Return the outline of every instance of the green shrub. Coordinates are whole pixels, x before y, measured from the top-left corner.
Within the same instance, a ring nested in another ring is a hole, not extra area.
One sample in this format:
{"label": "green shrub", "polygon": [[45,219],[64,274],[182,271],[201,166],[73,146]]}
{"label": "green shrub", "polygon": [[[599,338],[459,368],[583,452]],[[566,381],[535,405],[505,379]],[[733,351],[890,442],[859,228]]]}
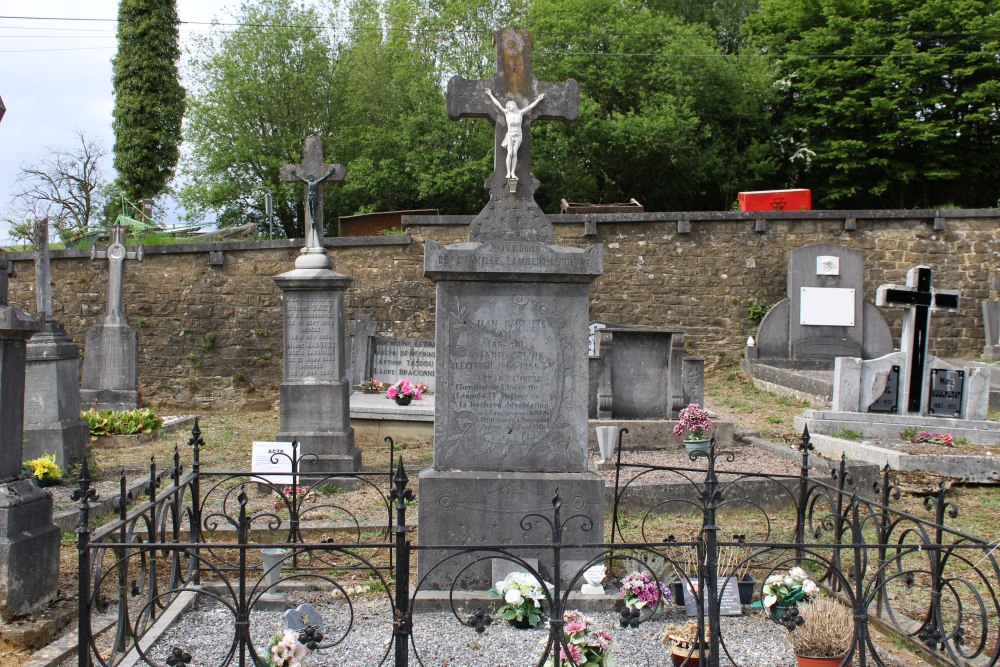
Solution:
{"label": "green shrub", "polygon": [[81,412],[81,418],[87,421],[90,429],[90,436],[95,437],[110,435],[127,435],[149,433],[162,427],[164,421],[148,408],[140,408],[129,411],[99,411],[93,408],[87,411]]}

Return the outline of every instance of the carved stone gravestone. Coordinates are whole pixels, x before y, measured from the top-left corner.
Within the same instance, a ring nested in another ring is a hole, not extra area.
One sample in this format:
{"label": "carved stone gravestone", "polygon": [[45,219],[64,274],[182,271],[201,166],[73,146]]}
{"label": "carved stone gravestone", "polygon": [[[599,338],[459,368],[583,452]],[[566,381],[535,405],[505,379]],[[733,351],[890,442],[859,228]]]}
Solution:
{"label": "carved stone gravestone", "polygon": [[350,384],[346,375],[346,349],[344,307],[344,293],[353,281],[350,277],[331,271],[332,263],[322,244],[322,189],[325,182],[344,180],[343,166],[323,163],[321,139],[313,136],[305,139],[303,164],[282,167],[282,179],[290,181],[302,181],[305,190],[306,243],[295,263],[295,269],[272,278],[283,293],[284,336],[283,340],[284,378],[280,386],[279,441],[297,439],[302,446],[303,455],[314,454],[303,459],[302,471],[357,471],[361,464],[361,455],[354,443],[354,431],[350,425],[349,406]]}
{"label": "carved stone gravestone", "polygon": [[[504,29],[494,34],[498,72],[488,81],[472,81],[454,76],[448,84],[448,113],[451,118],[488,118],[495,126],[495,170],[486,184],[491,199],[470,227],[469,241],[445,246],[429,240],[425,246],[425,275],[436,282],[436,358],[435,447],[433,467],[420,474],[419,519],[422,543],[468,545],[535,543],[548,541],[550,535],[522,527],[521,518],[528,513],[549,514],[557,488],[567,512],[589,518],[593,529],[585,533],[581,519],[566,523],[565,542],[601,542],[604,511],[603,480],[587,471],[587,333],[589,284],[602,273],[602,248],[579,249],[554,245],[553,227],[532,198],[538,182],[530,173],[530,128],[537,119],[573,120],[579,107],[577,82],[542,83],[531,73],[531,33]],[[421,551],[417,569],[431,587],[446,587],[470,561],[459,558],[442,563],[448,551]],[[484,589],[492,584],[490,563],[486,560],[466,569],[459,585]],[[518,551],[520,557],[537,557],[544,577],[549,575],[551,554],[544,549],[534,552]],[[564,552],[564,560],[580,557]]]}
{"label": "carved stone gravestone", "polygon": [[873,358],[892,351],[891,332],[877,308],[863,299],[864,258],[859,251],[835,244],[817,244],[793,249],[788,260],[787,291],[788,297],[773,306],[761,322],[753,346],[747,350],[750,361],[770,364],[785,362],[789,365],[804,367],[817,365],[828,368],[837,356]]}
{"label": "carved stone gravestone", "polygon": [[42,329],[27,342],[24,414],[24,459],[34,459],[46,453],[53,454],[61,467],[78,461],[85,455],[89,437],[88,424],[80,418],[80,361],[77,347],[53,316],[50,280],[50,260],[48,242],[48,220],[36,220],[34,238],[37,316]]}
{"label": "carved stone gravestone", "polygon": [[27,313],[7,304],[7,259],[0,253],[0,342],[0,480],[7,480],[0,484],[0,620],[9,621],[15,617],[33,612],[56,596],[58,584],[60,530],[52,522],[53,503],[51,495],[21,476],[26,350],[26,342],[39,328],[39,322]]}
{"label": "carved stone gravestone", "polygon": [[983,351],[983,357],[992,360],[1000,360],[1000,301],[982,301],[982,307],[986,342]]}
{"label": "carved stone gravestone", "polygon": [[108,297],[105,315],[99,323],[87,331],[80,398],[83,409],[94,408],[104,410],[127,411],[139,407],[138,376],[138,337],[136,331],[128,325],[123,305],[125,260],[130,259],[142,260],[145,253],[141,245],[134,251],[128,251],[124,243],[125,231],[117,226],[112,232],[110,246],[104,251],[98,251],[94,245],[91,252],[91,259],[108,259]]}

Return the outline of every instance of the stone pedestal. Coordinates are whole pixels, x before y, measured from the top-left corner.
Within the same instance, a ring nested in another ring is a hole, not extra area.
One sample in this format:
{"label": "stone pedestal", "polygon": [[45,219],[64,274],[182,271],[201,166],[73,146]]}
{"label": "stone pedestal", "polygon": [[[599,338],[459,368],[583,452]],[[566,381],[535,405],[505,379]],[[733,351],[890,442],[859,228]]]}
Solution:
{"label": "stone pedestal", "polygon": [[60,529],[52,523],[53,502],[49,493],[37,487],[29,480],[17,480],[0,485],[0,619],[7,621],[32,612],[55,597],[58,588]]}
{"label": "stone pedestal", "polygon": [[139,407],[138,377],[138,335],[126,322],[110,323],[106,321],[91,328],[86,335],[86,345],[80,396],[80,402],[83,409],[96,408],[100,410],[129,411]]}
{"label": "stone pedestal", "polygon": [[350,425],[349,398],[351,388],[346,376],[346,351],[344,325],[344,292],[350,285],[353,279],[328,269],[296,269],[273,278],[283,294],[284,336],[283,344],[284,380],[280,387],[279,441],[299,440],[302,455],[315,454],[318,460],[313,461],[311,456],[302,462],[301,471],[348,472],[360,469],[361,455],[354,443],[354,431]]}
{"label": "stone pedestal", "polygon": [[27,461],[47,453],[54,454],[60,466],[78,462],[84,456],[89,440],[88,424],[80,418],[80,392],[79,388],[80,362],[77,348],[59,324],[52,320],[46,320],[40,332],[34,335],[27,344],[24,414],[24,432],[25,440],[23,456]]}
{"label": "stone pedestal", "polygon": [[[603,540],[604,480],[587,471],[587,333],[589,284],[601,271],[601,248],[582,250],[532,242],[465,243],[444,247],[430,240],[425,246],[425,274],[437,282],[436,342],[435,445],[434,466],[420,475],[419,516],[421,543],[476,546],[548,543],[552,536],[543,524],[525,531],[520,521],[529,512],[551,517],[553,496],[558,488],[563,504],[563,517],[581,516],[567,523],[564,542],[599,543]],[[456,558],[439,564],[447,552],[420,552],[419,577],[429,576],[424,586],[447,588],[471,560]],[[493,583],[488,560],[462,572],[459,588],[487,588]],[[544,575],[551,577],[550,550],[516,551],[518,556],[537,559]],[[583,560],[587,554],[563,554],[564,559]],[[590,522],[591,531],[583,531],[581,522]]]}
{"label": "stone pedestal", "polygon": [[[21,475],[26,352],[26,341],[39,330],[39,322],[25,311],[6,305],[6,285],[2,285],[3,289],[0,293],[0,481]],[[6,259],[0,259],[0,268],[6,280]]]}

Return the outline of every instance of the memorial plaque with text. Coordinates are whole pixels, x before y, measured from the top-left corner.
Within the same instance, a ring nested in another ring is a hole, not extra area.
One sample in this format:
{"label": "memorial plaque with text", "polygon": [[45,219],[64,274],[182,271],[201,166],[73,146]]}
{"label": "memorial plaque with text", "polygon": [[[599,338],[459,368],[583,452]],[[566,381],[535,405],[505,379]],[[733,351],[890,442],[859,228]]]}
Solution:
{"label": "memorial plaque with text", "polygon": [[873,413],[896,413],[898,406],[898,398],[900,366],[894,365],[890,370],[887,377],[885,389],[879,398],[874,401],[868,408],[868,412]]}
{"label": "memorial plaque with text", "polygon": [[338,327],[340,323],[334,315],[338,312],[338,306],[335,302],[336,295],[319,292],[288,293],[285,298],[285,379],[289,381],[308,379],[338,381],[343,377],[343,372],[339,365],[343,363],[337,356]]}
{"label": "memorial plaque with text", "polygon": [[[740,601],[737,579],[733,577],[719,577],[716,582],[720,612],[724,616],[737,616],[742,614],[742,607]],[[683,581],[682,586],[684,593],[683,600],[686,616],[697,616],[697,601],[695,592],[692,588],[699,588],[700,581],[693,577],[690,581]],[[707,615],[708,609],[708,601],[703,592],[703,610]]]}
{"label": "memorial plaque with text", "polygon": [[434,341],[429,339],[404,339],[385,337],[375,337],[373,341],[374,348],[370,375],[375,379],[390,383],[394,383],[402,378],[425,384],[433,390],[435,386],[435,374],[436,358]]}
{"label": "memorial plaque with text", "polygon": [[470,470],[584,471],[586,467],[587,335],[587,284],[551,284],[544,292],[524,283],[443,283],[439,284],[437,398],[440,413],[435,425],[435,467]]}
{"label": "memorial plaque with text", "polygon": [[965,371],[942,369],[931,369],[930,374],[930,384],[928,410],[929,415],[942,417],[959,418],[961,414],[962,401],[964,393]]}

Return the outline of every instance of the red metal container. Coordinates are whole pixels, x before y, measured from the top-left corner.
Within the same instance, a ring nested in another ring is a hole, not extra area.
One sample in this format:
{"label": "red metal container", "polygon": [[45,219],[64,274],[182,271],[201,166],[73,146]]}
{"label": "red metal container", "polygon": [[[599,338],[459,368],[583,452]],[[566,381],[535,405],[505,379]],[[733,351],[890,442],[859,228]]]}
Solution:
{"label": "red metal container", "polygon": [[811,191],[807,189],[788,189],[780,190],[743,192],[738,193],[739,211],[799,210],[811,210]]}

